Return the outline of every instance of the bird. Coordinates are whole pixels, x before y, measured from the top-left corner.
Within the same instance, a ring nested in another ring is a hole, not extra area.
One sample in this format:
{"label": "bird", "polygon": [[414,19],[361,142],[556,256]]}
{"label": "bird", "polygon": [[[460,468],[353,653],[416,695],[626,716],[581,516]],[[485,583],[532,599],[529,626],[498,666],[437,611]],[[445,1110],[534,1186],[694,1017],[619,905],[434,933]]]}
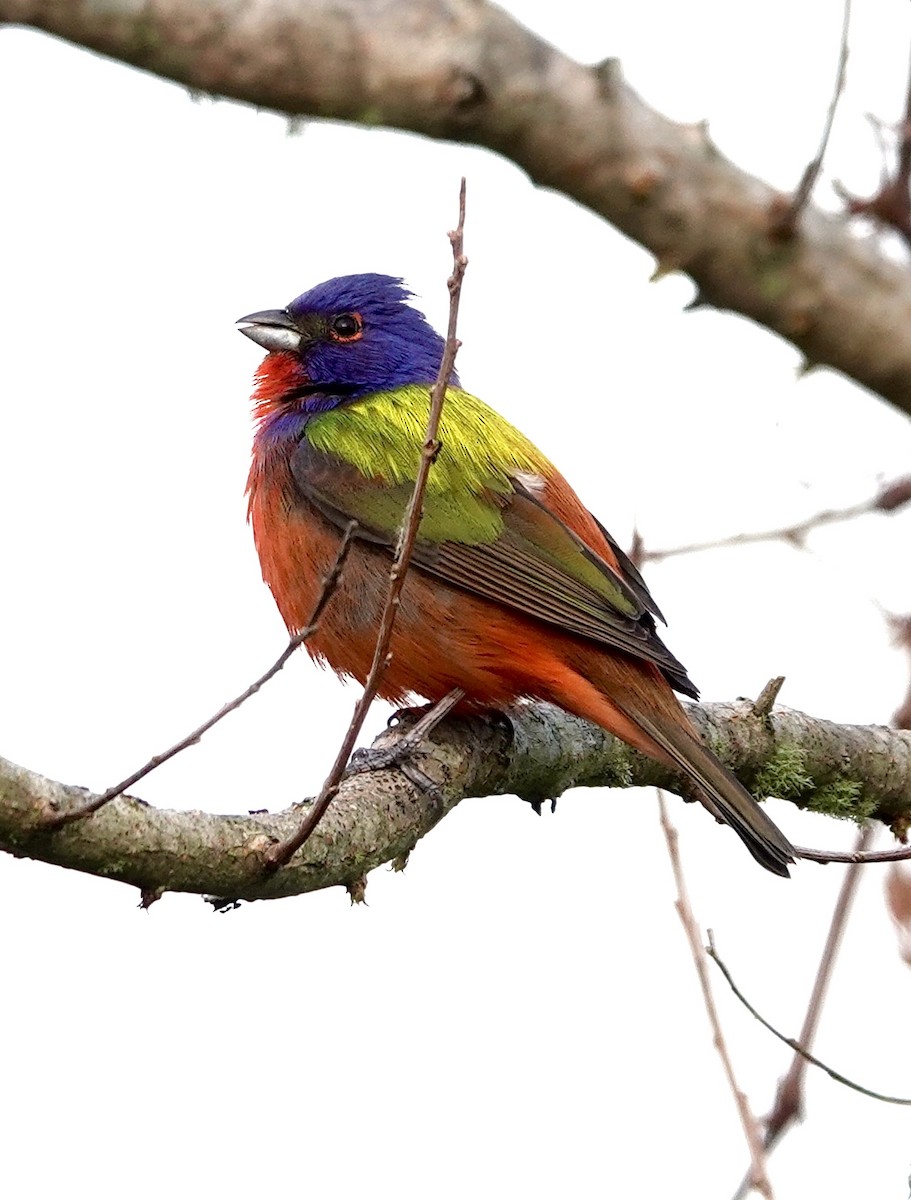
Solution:
{"label": "bird", "polygon": [[[704,742],[674,692],[698,699],[698,690],[657,632],[664,618],[636,566],[546,456],[502,415],[463,388],[456,370],[450,374],[439,427],[440,450],[430,470],[418,533],[392,636],[390,657],[377,694],[398,706],[417,696],[433,704],[461,688],[461,708],[500,711],[521,700],[544,700],[587,720],[687,777],[693,797],[736,832],[758,863],[785,878],[795,849],[753,797]],[[370,669],[399,529],[417,475],[430,404],[445,345],[398,276],[367,273],[341,276],[319,283],[282,308],[254,312],[236,321],[239,330],[268,353],[253,376],[253,454],[247,484],[248,515],[265,582],[291,635],[306,628],[347,527],[356,522],[347,560],[307,650],[314,659],[363,684]]]}

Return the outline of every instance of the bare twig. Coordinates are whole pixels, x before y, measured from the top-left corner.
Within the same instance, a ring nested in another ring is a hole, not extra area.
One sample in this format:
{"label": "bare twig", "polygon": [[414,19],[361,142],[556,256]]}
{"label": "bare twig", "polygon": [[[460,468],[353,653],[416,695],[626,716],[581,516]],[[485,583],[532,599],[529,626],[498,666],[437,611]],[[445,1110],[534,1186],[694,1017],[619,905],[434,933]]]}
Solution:
{"label": "bare twig", "polygon": [[638,570],[643,566],[645,559],[645,547],[644,540],[638,526],[634,526],[631,539],[628,555],[631,561]]}
{"label": "bare twig", "polygon": [[773,1194],[766,1170],[765,1157],[757,1119],[751,1110],[747,1099],[737,1083],[721,1027],[708,976],[706,953],[689,901],[680,858],[677,831],[668,818],[663,791],[657,788],[661,825],[666,841],[678,896],[675,905],[689,944],[713,1035],[713,1041],[720,1058],[740,1116],[751,1159],[750,1184],[768,1200],[772,1200]]}
{"label": "bare twig", "polygon": [[[836,902],[798,1042],[807,1052],[811,1049],[814,1041],[826,994],[860,877],[860,864],[854,863],[845,873]],[[767,1154],[775,1147],[781,1138],[803,1116],[803,1089],[807,1058],[796,1051],[789,1069],[779,1082],[772,1109],[764,1121],[763,1143]],[[859,830],[855,848],[856,853],[863,852],[872,837],[873,827],[869,824]],[[750,1174],[748,1170],[732,1200],[743,1200],[751,1186]]]}
{"label": "bare twig", "polygon": [[709,944],[705,951],[720,969],[733,993],[749,1012],[775,1037],[804,1058],[810,1063],[818,1067],[836,1081],[862,1094],[883,1102],[905,1106],[911,1106],[911,1098],[896,1097],[876,1092],[849,1079],[824,1063],[804,1048],[798,1041],[783,1034],[759,1013],[736,985],[729,970],[717,953],[711,931],[708,931]]}
{"label": "bare twig", "polygon": [[907,966],[911,966],[911,873],[893,865],[887,875],[885,882],[885,896],[887,907],[895,929],[900,956]]}
{"label": "bare twig", "polygon": [[634,547],[638,555],[638,563],[660,561],[673,557],[716,549],[775,541],[785,541],[799,549],[804,549],[806,536],[815,529],[828,525],[841,523],[872,513],[897,511],[911,501],[911,476],[905,476],[884,486],[872,498],[841,508],[821,511],[801,522],[768,530],[744,532],[724,538],[686,544],[665,549],[651,550],[642,545],[640,535],[634,534]]}
{"label": "bare twig", "polygon": [[[900,616],[890,616],[889,620],[895,644],[905,650],[909,656],[909,665],[911,665],[911,614]],[[895,728],[904,729],[911,729],[911,678],[909,682],[904,698],[892,718],[892,723]]]}
{"label": "bare twig", "polygon": [[862,852],[856,850],[850,851],[821,851],[806,847],[794,846],[796,858],[825,864],[832,863],[841,863],[855,865],[895,862],[911,859],[911,846],[906,845],[890,850]]}
{"label": "bare twig", "polygon": [[352,520],[345,529],[333,564],[324,580],[320,594],[307,625],[291,638],[284,650],[271,666],[242,692],[182,739],[163,752],[155,755],[143,766],[81,807],[48,815],[43,823],[44,829],[53,830],[90,816],[166,762],[201,740],[202,736],[228,715],[236,710],[255,694],[281,670],[292,656],[315,632],[325,609],[337,587],[357,524]]}
{"label": "bare twig", "polygon": [[[808,1050],[812,1048],[826,993],[859,880],[861,865],[873,859],[864,852],[873,835],[873,826],[868,822],[858,833],[850,864],[842,881],[804,1021],[798,1040],[801,1046]],[[803,1115],[803,1091],[807,1059],[796,1051],[787,1073],[780,1079],[772,1108],[765,1120],[764,1143],[768,1153]],[[897,642],[911,651],[911,618],[891,618]],[[911,723],[911,687],[908,696],[893,718],[893,726],[907,729]],[[743,1200],[749,1190],[750,1178],[748,1171],[732,1200]],[[911,849],[906,847],[888,854],[911,858]]]}
{"label": "bare twig", "polygon": [[371,668],[362,694],[356,705],[348,730],[319,795],[295,833],[290,837],[273,845],[265,856],[268,869],[274,870],[287,863],[314,831],[337,793],[349,760],[368,710],[375,697],[389,658],[389,648],[399,602],[422,514],[424,494],[430,469],[441,448],[437,438],[442,409],[459,344],[456,334],[461,287],[467,262],[463,249],[466,191],[465,178],[460,185],[458,226],[449,235],[453,256],[453,271],[448,281],[450,300],[449,318],[446,342],[438,376],[431,393],[429,417],[416,480],[404,517],[389,580],[389,588],[381,619]]}
{"label": "bare twig", "polygon": [[753,704],[753,712],[757,717],[766,718],[771,714],[785,681],[785,676],[778,676],[770,679],[766,684]]}
{"label": "bare twig", "polygon": [[771,233],[783,240],[791,238],[795,232],[800,214],[809,201],[813,189],[821,171],[833,125],[836,110],[845,85],[847,63],[849,51],[848,40],[851,12],[851,0],[844,0],[843,16],[839,56],[834,89],[816,156],[806,167],[794,195],[789,201],[782,199],[781,205],[773,205]]}
{"label": "bare twig", "polygon": [[[911,68],[909,71],[904,117],[897,127],[899,135],[895,175],[890,176],[888,170],[884,170],[879,189],[871,198],[861,198],[853,196],[839,183],[835,187],[850,214],[864,216],[885,227],[893,229],[901,236],[907,246],[911,249]],[[882,124],[878,122],[878,129],[881,137]]]}

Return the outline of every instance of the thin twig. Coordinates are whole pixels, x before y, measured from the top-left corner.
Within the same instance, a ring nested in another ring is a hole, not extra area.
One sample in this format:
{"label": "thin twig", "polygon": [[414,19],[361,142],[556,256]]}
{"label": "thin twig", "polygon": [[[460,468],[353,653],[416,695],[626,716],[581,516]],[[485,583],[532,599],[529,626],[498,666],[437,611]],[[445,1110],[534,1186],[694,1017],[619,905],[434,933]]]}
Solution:
{"label": "thin twig", "polygon": [[903,187],[905,199],[909,198],[909,184],[911,184],[911,68],[909,68],[909,76],[906,88],[905,109],[901,129],[898,157],[897,184]]}
{"label": "thin twig", "polygon": [[[887,618],[891,629],[895,644],[906,651],[909,656],[909,665],[911,665],[911,613],[903,616],[891,615]],[[911,729],[911,679],[910,677],[904,698],[892,717],[892,725],[899,729]]]}
{"label": "thin twig", "polygon": [[904,861],[911,858],[911,846],[907,845],[890,850],[861,852],[856,850],[850,851],[822,851],[806,847],[793,846],[797,858],[824,864],[835,863],[858,865]]}
{"label": "thin twig", "polygon": [[266,868],[274,870],[287,863],[314,831],[337,793],[346,768],[370,705],[374,699],[390,656],[389,649],[401,591],[405,580],[422,514],[423,500],[430,469],[441,448],[437,438],[442,409],[459,344],[456,334],[461,287],[467,262],[463,252],[466,186],[464,177],[460,185],[458,226],[449,235],[453,257],[453,271],[448,281],[450,300],[448,329],[444,352],[438,376],[431,392],[429,417],[416,480],[404,517],[389,580],[389,588],[380,623],[372,664],[362,694],[355,707],[350,724],[331,769],[316,800],[296,832],[290,837],[273,845],[266,855]]}
{"label": "thin twig", "polygon": [[708,931],[709,945],[704,949],[718,966],[735,996],[753,1016],[775,1037],[804,1058],[813,1065],[817,1066],[837,1082],[871,1098],[888,1103],[905,1106],[911,1106],[911,1098],[896,1097],[876,1092],[857,1083],[831,1068],[804,1048],[798,1041],[783,1034],[761,1015],[739,989],[736,985],[727,967],[718,955],[714,943],[712,932]]}
{"label": "thin twig", "polygon": [[871,498],[840,509],[823,510],[801,522],[769,530],[744,532],[724,538],[691,543],[665,549],[651,550],[641,544],[641,535],[635,535],[639,540],[633,544],[638,557],[638,563],[659,561],[678,556],[716,549],[774,541],[785,541],[800,549],[804,549],[805,537],[819,527],[848,521],[871,513],[897,511],[911,501],[911,476],[905,476],[884,486]]}
{"label": "thin twig", "polygon": [[[871,128],[880,156],[880,187],[884,186],[888,178],[888,169],[889,147],[886,135],[888,127],[881,117],[868,111],[864,116]],[[895,131],[893,127],[889,132],[894,134]]]}
{"label": "thin twig", "polygon": [[678,896],[675,905],[689,944],[713,1035],[713,1042],[719,1056],[739,1113],[751,1159],[750,1184],[768,1200],[773,1200],[773,1193],[766,1169],[765,1157],[757,1119],[751,1110],[747,1098],[737,1084],[728,1050],[725,1042],[708,975],[706,953],[689,901],[680,858],[677,831],[668,818],[664,795],[661,789],[657,789],[661,825],[666,841]]}
{"label": "thin twig", "polygon": [[[798,1039],[799,1044],[808,1051],[812,1048],[827,991],[860,877],[860,864],[855,863],[845,872],[833,912],[804,1020]],[[805,1055],[795,1052],[789,1069],[779,1082],[772,1109],[764,1121],[763,1143],[767,1154],[771,1152],[789,1128],[803,1117],[803,1090],[807,1061]],[[873,826],[869,823],[859,830],[855,846],[855,853],[863,852],[873,835]],[[750,1188],[750,1174],[748,1170],[732,1200],[744,1200]]]}
{"label": "thin twig", "polygon": [[777,676],[770,679],[763,688],[752,706],[754,715],[759,718],[767,719],[771,714],[785,681],[785,676]]}
{"label": "thin twig", "polygon": [[834,89],[816,156],[806,167],[793,197],[779,210],[773,210],[772,235],[785,240],[794,236],[800,214],[809,201],[813,189],[821,171],[832,129],[836,110],[845,85],[847,64],[849,52],[848,40],[851,12],[851,0],[844,0],[843,18],[839,56]]}
{"label": "thin twig", "polygon": [[320,594],[307,625],[292,637],[281,654],[269,668],[243,691],[190,733],[163,752],[155,755],[143,766],[81,807],[59,813],[50,814],[43,823],[44,829],[53,830],[90,816],[166,762],[201,740],[202,736],[228,715],[236,710],[255,694],[283,668],[291,657],[316,631],[326,607],[338,585],[357,525],[356,521],[350,521],[344,532],[334,562],[324,580]]}
{"label": "thin twig", "polygon": [[[800,1045],[808,1050],[812,1048],[827,989],[859,881],[861,864],[872,860],[864,851],[873,837],[873,825],[868,823],[859,830],[852,856],[852,861],[842,880],[799,1040]],[[796,1051],[787,1073],[780,1079],[772,1108],[765,1120],[764,1143],[767,1152],[771,1152],[791,1126],[803,1117],[803,1087],[807,1060]],[[897,642],[911,650],[911,618],[892,618]],[[911,724],[911,688],[908,697],[893,717],[893,725],[897,728],[908,728]],[[750,1178],[747,1172],[732,1200],[743,1200],[749,1189]],[[899,851],[886,852],[904,857],[911,856],[911,849],[906,847]]]}
{"label": "thin twig", "polygon": [[[835,190],[844,203],[849,214],[867,217],[882,226],[893,229],[901,236],[907,246],[911,249],[911,67],[909,73],[903,119],[897,127],[899,135],[895,174],[891,178],[887,169],[883,170],[878,191],[872,197],[864,198],[853,196],[839,182],[834,183]],[[875,120],[874,125],[881,140],[882,122]]]}

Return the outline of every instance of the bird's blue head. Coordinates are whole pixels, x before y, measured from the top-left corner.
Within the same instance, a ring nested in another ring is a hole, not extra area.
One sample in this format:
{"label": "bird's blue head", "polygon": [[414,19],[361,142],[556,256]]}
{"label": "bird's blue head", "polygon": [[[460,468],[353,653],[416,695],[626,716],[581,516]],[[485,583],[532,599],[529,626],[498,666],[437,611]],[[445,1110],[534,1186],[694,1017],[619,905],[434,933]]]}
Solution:
{"label": "bird's blue head", "polygon": [[[257,373],[257,415],[263,422],[289,430],[312,415],[376,392],[416,383],[432,384],[437,377],[445,343],[422,314],[406,303],[411,295],[399,278],[378,274],[340,276],[320,284],[294,299],[286,308],[253,313],[236,322],[242,332],[270,352]],[[455,372],[449,382],[458,385]]]}

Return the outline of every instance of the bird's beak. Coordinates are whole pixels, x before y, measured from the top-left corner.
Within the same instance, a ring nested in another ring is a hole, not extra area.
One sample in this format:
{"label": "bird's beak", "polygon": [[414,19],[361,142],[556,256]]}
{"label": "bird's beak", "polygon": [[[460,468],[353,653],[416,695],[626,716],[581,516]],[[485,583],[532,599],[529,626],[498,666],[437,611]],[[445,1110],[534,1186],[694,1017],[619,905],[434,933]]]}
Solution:
{"label": "bird's beak", "polygon": [[286,309],[255,312],[240,319],[235,323],[241,332],[259,345],[269,351],[283,351],[298,352],[302,339],[300,330]]}

